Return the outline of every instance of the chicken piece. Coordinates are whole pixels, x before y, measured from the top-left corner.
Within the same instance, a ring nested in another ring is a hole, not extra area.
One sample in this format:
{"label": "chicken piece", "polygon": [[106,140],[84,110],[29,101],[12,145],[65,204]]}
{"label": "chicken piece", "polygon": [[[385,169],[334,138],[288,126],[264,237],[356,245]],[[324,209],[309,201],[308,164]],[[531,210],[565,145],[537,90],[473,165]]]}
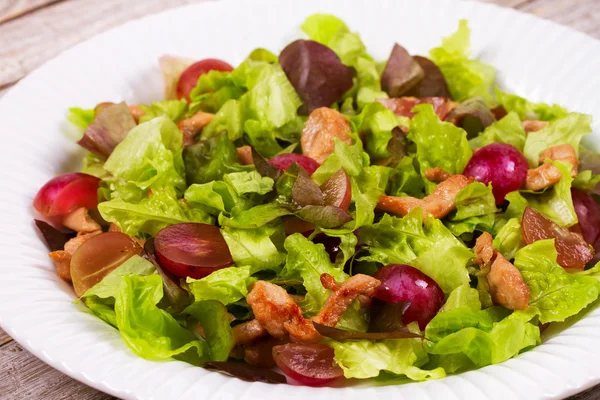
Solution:
{"label": "chicken piece", "polygon": [[399,215],[404,216],[416,207],[421,207],[423,212],[424,217],[431,215],[435,218],[440,219],[447,215],[456,208],[454,201],[458,192],[473,182],[473,178],[468,178],[462,175],[453,175],[438,185],[432,194],[422,199],[419,199],[409,196],[398,197],[394,196],[381,196],[377,206],[379,210],[390,212]]}
{"label": "chicken piece", "polygon": [[263,328],[257,319],[254,319],[235,326],[233,329],[235,344],[238,345],[244,345],[249,344],[256,341],[261,338],[267,335],[267,331]]}
{"label": "chicken piece", "polygon": [[540,130],[545,127],[550,123],[546,121],[531,120],[527,120],[522,122],[522,125],[526,133],[535,132]]}
{"label": "chicken piece", "polygon": [[578,160],[577,155],[573,147],[568,144],[562,144],[548,148],[541,153],[540,160],[541,164],[538,168],[528,170],[524,188],[528,190],[538,191],[551,186],[559,182],[562,177],[560,170],[551,164],[544,161],[548,159],[555,161],[559,161],[571,164],[572,167],[570,175],[574,178],[578,172]]}
{"label": "chicken piece", "polygon": [[265,281],[256,281],[246,299],[248,303],[252,308],[256,319],[264,329],[275,338],[282,339],[286,337],[288,333],[293,342],[312,343],[318,342],[322,336],[317,332],[312,323],[304,318],[301,309],[283,288]]}
{"label": "chicken piece", "polygon": [[330,274],[322,274],[320,280],[324,287],[332,291],[323,308],[316,317],[312,318],[313,321],[326,326],[335,327],[347,309],[358,296],[362,295],[370,298],[382,282],[370,276],[362,274],[358,274],[351,277],[339,285]]}
{"label": "chicken piece", "polygon": [[144,115],[144,111],[142,109],[139,105],[129,105],[128,108],[130,113],[134,119],[136,123],[139,123],[140,118]]}
{"label": "chicken piece", "polygon": [[530,297],[530,290],[524,281],[520,271],[501,254],[493,248],[492,236],[488,233],[483,233],[477,240],[474,249],[476,257],[475,261],[480,267],[483,270],[489,266],[489,271],[485,277],[487,280],[493,302],[512,310],[524,310],[529,308],[528,304]]}
{"label": "chicken piece", "polygon": [[68,282],[71,282],[70,265],[71,258],[71,254],[63,250],[60,250],[49,253],[49,257],[54,261],[56,268],[59,277]]}
{"label": "chicken piece", "polygon": [[529,288],[524,281],[520,271],[501,254],[496,251],[496,256],[491,266],[490,271],[487,275],[487,279],[490,287],[490,292],[493,302],[512,310],[524,310],[529,308],[528,304],[530,297],[530,292]]}
{"label": "chicken piece", "polygon": [[87,233],[82,232],[78,233],[76,237],[73,238],[66,242],[64,246],[64,250],[72,256],[78,248],[85,242],[90,239],[90,238],[102,233],[101,229],[96,231]]}
{"label": "chicken piece", "polygon": [[187,119],[182,120],[177,123],[178,128],[182,131],[183,137],[183,145],[187,146],[195,144],[195,138],[199,135],[203,128],[209,124],[213,120],[214,114],[202,112],[198,112],[191,117]]}
{"label": "chicken piece", "polygon": [[494,256],[493,240],[491,234],[485,232],[477,238],[476,243],[474,247],[474,252],[476,256],[475,262],[481,267],[488,265]]}
{"label": "chicken piece", "polygon": [[313,158],[321,165],[335,149],[335,138],[351,146],[352,142],[350,135],[351,131],[349,123],[338,111],[326,107],[322,107],[313,111],[310,115],[305,125],[301,135],[301,145],[303,155]]}
{"label": "chicken piece", "polygon": [[428,169],[424,171],[424,176],[429,180],[433,182],[439,183],[444,181],[451,177],[452,175],[446,171],[439,167],[435,167],[435,168]]}
{"label": "chicken piece", "polygon": [[237,155],[240,160],[242,165],[253,165],[254,163],[252,155],[252,149],[250,146],[246,145],[236,148]]}
{"label": "chicken piece", "polygon": [[101,230],[101,226],[93,219],[89,215],[87,208],[81,207],[70,213],[65,215],[62,219],[62,223],[64,226],[77,232],[87,233],[96,231]]}

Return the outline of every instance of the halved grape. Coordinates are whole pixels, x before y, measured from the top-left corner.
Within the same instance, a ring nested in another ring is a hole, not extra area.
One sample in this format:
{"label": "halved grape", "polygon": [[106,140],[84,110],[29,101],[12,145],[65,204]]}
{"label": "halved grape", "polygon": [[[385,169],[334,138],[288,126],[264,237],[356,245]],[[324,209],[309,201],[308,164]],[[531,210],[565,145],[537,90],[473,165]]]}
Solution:
{"label": "halved grape", "polygon": [[172,225],[163,229],[156,235],[154,243],[157,259],[164,268],[175,275],[181,277],[191,277],[197,279],[203,278],[216,270],[230,266],[233,262],[229,249],[218,227],[212,225],[197,223],[184,223]]}
{"label": "halved grape", "polygon": [[292,343],[284,345],[276,346],[273,349],[273,357],[278,367],[288,376],[301,384],[309,386],[320,386],[332,381],[343,376],[343,371],[335,362],[333,349],[325,344],[305,344]]}
{"label": "halved grape", "polygon": [[594,257],[594,253],[593,249],[584,239],[581,235],[570,231],[547,218],[529,206],[524,210],[522,225],[522,230],[525,242],[529,244],[539,240],[550,239],[555,239],[555,246],[557,253],[557,262],[564,268],[583,269],[588,262]]}
{"label": "halved grape", "polygon": [[471,177],[480,182],[487,184],[491,182],[496,204],[500,204],[508,193],[520,189],[526,178],[529,166],[527,160],[521,152],[511,145],[500,143],[493,143],[478,150],[472,157],[467,164],[463,172],[464,176]]}
{"label": "halved grape", "polygon": [[83,295],[87,290],[95,285],[111,272],[130,258],[140,253],[142,249],[136,241],[131,237],[123,233],[117,232],[107,232],[96,235],[84,242],[74,253],[71,260],[71,276],[75,292],[78,297]]}
{"label": "halved grape", "polygon": [[178,82],[176,90],[176,96],[178,99],[185,98],[189,101],[190,92],[196,87],[199,77],[204,74],[212,70],[223,71],[232,71],[233,67],[226,62],[216,59],[204,59],[189,66],[181,75]]}
{"label": "halved grape", "polygon": [[98,203],[98,197],[97,193],[100,179],[91,175],[80,173],[68,173],[56,177],[47,182],[38,192],[34,200],[34,208],[43,215],[49,217],[67,214],[79,208],[84,207],[88,209],[96,208]]}
{"label": "halved grape", "polygon": [[349,176],[343,168],[341,168],[322,184],[320,188],[324,196],[325,204],[341,208],[345,211],[348,210],[351,202],[352,194],[351,184]]}
{"label": "halved grape", "polygon": [[578,218],[580,231],[587,243],[594,245],[600,240],[600,207],[598,204],[590,194],[582,190],[576,188],[572,188],[571,191],[574,208]]}
{"label": "halved grape", "polygon": [[432,279],[417,269],[411,266],[402,264],[392,264],[384,267],[377,271],[373,276],[382,282],[373,296],[388,303],[399,303],[410,302],[410,306],[404,312],[403,320],[405,324],[415,321],[419,323],[420,328],[424,329],[429,322],[436,314],[445,302],[445,297],[443,292],[437,283]]}
{"label": "halved grape", "polygon": [[289,153],[287,154],[281,154],[274,157],[269,160],[270,163],[277,168],[285,171],[294,163],[298,163],[310,176],[320,167],[319,163],[315,160],[309,157],[302,155],[294,153]]}

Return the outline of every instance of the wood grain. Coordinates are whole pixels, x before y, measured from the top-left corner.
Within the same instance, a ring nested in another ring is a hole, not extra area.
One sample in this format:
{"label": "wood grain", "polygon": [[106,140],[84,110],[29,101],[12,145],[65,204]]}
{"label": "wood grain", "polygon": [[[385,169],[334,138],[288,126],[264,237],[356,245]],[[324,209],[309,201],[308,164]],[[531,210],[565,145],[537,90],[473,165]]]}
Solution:
{"label": "wood grain", "polygon": [[[8,87],[47,60],[67,48],[100,32],[129,20],[175,6],[208,0],[0,0],[0,99]],[[71,399],[86,400],[110,400],[114,398],[84,385],[53,369],[29,353],[0,329],[0,400],[34,399],[39,400]],[[600,0],[478,0],[515,8],[575,28],[600,39]],[[573,396],[568,400],[600,400],[600,385]],[[12,18],[9,22],[8,15]]]}
{"label": "wood grain", "polygon": [[31,12],[43,7],[63,0],[3,0],[0,4],[0,23],[22,16],[27,13]]}

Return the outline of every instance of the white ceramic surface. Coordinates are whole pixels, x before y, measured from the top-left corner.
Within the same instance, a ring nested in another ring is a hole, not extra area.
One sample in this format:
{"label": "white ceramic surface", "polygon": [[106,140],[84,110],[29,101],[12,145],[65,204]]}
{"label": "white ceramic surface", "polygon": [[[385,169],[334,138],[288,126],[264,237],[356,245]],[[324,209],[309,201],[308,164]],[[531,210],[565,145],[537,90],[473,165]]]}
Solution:
{"label": "white ceramic surface", "polygon": [[503,87],[534,100],[559,103],[571,109],[595,115],[594,132],[587,142],[600,141],[600,42],[567,28],[511,10],[484,4],[446,0],[303,0],[299,1],[267,0],[239,1],[227,0],[179,8],[128,23],[75,46],[30,74],[0,99],[0,261],[0,326],[28,350],[57,369],[97,389],[126,399],[334,399],[464,399],[561,398],[600,382],[600,308],[539,347],[504,363],[436,381],[383,387],[314,388],[242,382],[180,362],[152,362],[141,359],[128,350],[116,330],[83,311],[85,307],[73,304],[74,296],[70,287],[58,278],[32,223],[32,199],[40,186],[58,173],[77,169],[81,154],[65,121],[66,109],[71,106],[91,107],[101,101],[147,102],[161,97],[162,83],[156,58],[166,53],[196,58],[217,57],[236,65],[256,46],[276,51],[301,34],[299,26],[305,17],[317,11],[337,14],[361,35],[372,55],[382,60],[396,40],[414,53],[423,54],[439,43],[441,37],[455,31],[459,18],[468,18],[473,32],[473,54],[497,67]]}

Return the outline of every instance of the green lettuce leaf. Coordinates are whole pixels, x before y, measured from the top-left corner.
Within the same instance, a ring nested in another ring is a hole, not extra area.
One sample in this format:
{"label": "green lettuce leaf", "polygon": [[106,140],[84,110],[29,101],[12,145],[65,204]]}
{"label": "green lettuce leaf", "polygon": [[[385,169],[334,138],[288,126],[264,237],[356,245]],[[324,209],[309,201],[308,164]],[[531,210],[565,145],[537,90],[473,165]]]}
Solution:
{"label": "green lettuce leaf", "polygon": [[505,258],[509,260],[513,259],[518,250],[522,248],[525,244],[522,232],[520,220],[519,218],[511,218],[499,229],[494,239],[494,248],[498,250]]}
{"label": "green lettuce leaf", "polygon": [[224,103],[207,126],[201,131],[201,139],[208,139],[216,136],[225,131],[228,138],[232,141],[239,139],[243,136],[243,119],[241,106],[239,101],[231,99]]}
{"label": "green lettuce leaf", "polygon": [[442,312],[454,310],[460,307],[467,307],[474,311],[481,310],[482,305],[481,304],[478,291],[467,284],[458,287],[451,292],[446,301],[440,310]]}
{"label": "green lettuce leaf", "polygon": [[464,233],[471,233],[477,230],[493,233],[493,228],[495,221],[495,215],[498,210],[495,205],[495,201],[491,187],[479,182],[474,182],[462,190],[456,195],[455,202],[457,211],[451,215],[446,225],[454,235],[459,236]]}
{"label": "green lettuce leaf", "polygon": [[178,122],[185,117],[187,109],[187,102],[184,98],[180,100],[166,100],[153,102],[150,106],[140,105],[140,106],[144,113],[139,119],[139,123],[143,123],[160,116],[164,116],[174,122]]}
{"label": "green lettuce leaf", "polygon": [[240,200],[236,191],[228,184],[222,181],[209,181],[211,182],[200,184],[193,184],[189,186],[184,195],[185,199],[190,206],[195,207],[199,206],[207,210],[210,214],[217,215],[221,212],[230,212]]}
{"label": "green lettuce leaf", "polygon": [[442,46],[435,48],[430,51],[430,57],[440,69],[446,80],[450,91],[455,101],[461,101],[478,96],[483,97],[487,103],[494,103],[493,90],[495,83],[495,78],[496,72],[494,68],[479,61],[469,59],[470,53],[470,30],[466,20],[461,20],[457,31],[453,34],[442,39]]}
{"label": "green lettuce leaf", "polygon": [[283,241],[284,236],[283,225],[275,226],[265,225],[261,227],[253,229],[241,229],[226,226],[222,228],[221,232],[224,238],[227,243],[233,259],[238,266],[244,266],[248,265],[256,268],[265,269],[277,267],[285,261],[286,256],[278,247],[276,243],[280,245]]}
{"label": "green lettuce leaf", "polygon": [[556,104],[550,105],[543,103],[533,103],[519,96],[504,92],[498,88],[496,88],[495,93],[499,104],[503,106],[506,111],[517,113],[521,120],[533,120],[552,121],[566,116],[568,112],[566,109]]}
{"label": "green lettuce leaf", "polygon": [[526,138],[525,130],[524,129],[517,113],[513,112],[509,112],[506,116],[489,126],[477,137],[470,140],[469,143],[472,148],[480,148],[493,143],[502,143],[509,144],[522,151],[525,144]]}
{"label": "green lettuce leaf", "polygon": [[215,300],[219,301],[225,305],[231,304],[245,298],[248,294],[248,288],[256,279],[251,276],[254,272],[251,266],[245,266],[241,267],[230,267],[217,270],[206,277],[198,280],[187,277],[187,283],[188,289],[194,297],[195,302],[210,300]]}
{"label": "green lettuce leaf", "polygon": [[[421,173],[430,168],[439,167],[451,174],[460,174],[473,154],[469,145],[466,132],[462,129],[450,123],[441,121],[435,113],[432,106],[428,104],[415,106],[414,110],[418,111],[418,114],[413,117],[408,138],[414,142],[417,148],[416,153],[417,159],[419,163]],[[425,180],[429,193],[434,189],[436,185],[429,181]]]}
{"label": "green lettuce leaf", "polygon": [[390,183],[389,194],[393,196],[399,196],[406,195],[420,198],[424,197],[425,184],[424,179],[418,171],[418,168],[415,167],[416,159],[412,156],[405,156],[398,164],[390,174]]}
{"label": "green lettuce leaf", "polygon": [[205,301],[198,301],[186,308],[184,312],[190,314],[198,320],[203,329],[206,342],[209,352],[209,357],[211,361],[227,361],[230,353],[235,345],[233,330],[230,325],[230,316],[225,306],[218,301],[211,300]]}
{"label": "green lettuce leaf", "polygon": [[163,297],[163,287],[162,278],[157,275],[142,276],[130,275],[122,278],[119,292],[115,300],[115,309],[117,326],[126,344],[138,355],[146,359],[157,360],[165,360],[173,357],[184,360],[198,366],[207,359],[208,351],[206,343],[197,339],[193,333],[183,327],[167,312],[156,306]]}
{"label": "green lettuce leaf", "polygon": [[546,149],[553,146],[561,144],[569,144],[578,152],[581,139],[592,131],[591,126],[591,116],[577,113],[569,113],[563,117],[556,119],[547,126],[538,131],[528,133],[523,152],[531,167],[538,167],[540,154]]}
{"label": "green lettuce leaf", "polygon": [[386,158],[390,155],[387,149],[388,143],[392,137],[392,130],[399,125],[398,119],[393,112],[378,102],[373,102],[364,107],[361,113],[351,118],[350,121],[354,131],[362,133],[366,135],[366,152],[373,158]]}
{"label": "green lettuce leaf", "polygon": [[586,170],[580,172],[575,178],[572,183],[572,186],[586,191],[593,191],[600,181],[600,174],[595,174],[590,170]]}
{"label": "green lettuce leaf", "polygon": [[600,293],[600,283],[595,277],[567,273],[556,261],[557,255],[553,240],[544,240],[535,242],[520,249],[515,256],[514,265],[518,268],[531,292],[529,304],[532,312],[538,313],[541,323],[563,321],[567,318],[578,313],[585,307],[597,299]]}
{"label": "green lettuce leaf", "polygon": [[466,266],[473,256],[472,252],[445,227],[441,221],[430,216],[423,221],[421,208],[417,208],[402,218],[393,217],[387,214],[376,224],[362,228],[360,234],[360,238],[368,252],[367,256],[360,257],[359,261],[373,261],[384,265],[396,263],[408,264],[417,268],[437,282],[445,293],[449,293],[457,287],[469,282],[469,276]]}
{"label": "green lettuce leaf", "polygon": [[174,187],[182,191],[185,187],[185,181],[183,177],[184,167],[182,156],[182,134],[174,123],[165,117],[160,117],[139,125],[132,129],[122,142],[117,145],[103,167],[114,176],[130,182],[143,189],[158,185]]}
{"label": "green lettuce leaf", "polygon": [[241,195],[249,193],[256,193],[262,195],[269,193],[273,189],[274,181],[268,177],[263,177],[255,170],[251,171],[230,173],[223,176],[223,181],[233,187],[237,194]]}
{"label": "green lettuce leaf", "polygon": [[69,111],[68,120],[73,124],[79,128],[83,130],[87,129],[88,126],[94,121],[95,117],[95,109],[84,109],[76,107],[73,107],[68,110]]}
{"label": "green lettuce leaf", "polygon": [[[311,242],[301,234],[297,233],[287,237],[284,244],[287,254],[286,263],[279,277],[287,279],[301,279],[307,292],[305,299],[301,304],[303,311],[309,316],[315,315],[321,310],[329,296],[330,292],[324,288],[320,280],[321,274],[327,273],[333,276],[336,281],[342,282],[349,277],[342,269],[333,265],[323,245]],[[366,331],[367,323],[357,301],[343,315],[338,327],[358,331]]]}
{"label": "green lettuce leaf", "polygon": [[423,348],[422,339],[389,339],[378,341],[361,340],[342,342],[328,340],[327,342],[334,350],[336,362],[343,369],[345,378],[353,378],[364,379],[378,376],[383,370],[398,375],[404,375],[413,380],[418,381],[443,378],[446,374],[442,368],[427,370],[419,368],[428,362],[428,357]]}

